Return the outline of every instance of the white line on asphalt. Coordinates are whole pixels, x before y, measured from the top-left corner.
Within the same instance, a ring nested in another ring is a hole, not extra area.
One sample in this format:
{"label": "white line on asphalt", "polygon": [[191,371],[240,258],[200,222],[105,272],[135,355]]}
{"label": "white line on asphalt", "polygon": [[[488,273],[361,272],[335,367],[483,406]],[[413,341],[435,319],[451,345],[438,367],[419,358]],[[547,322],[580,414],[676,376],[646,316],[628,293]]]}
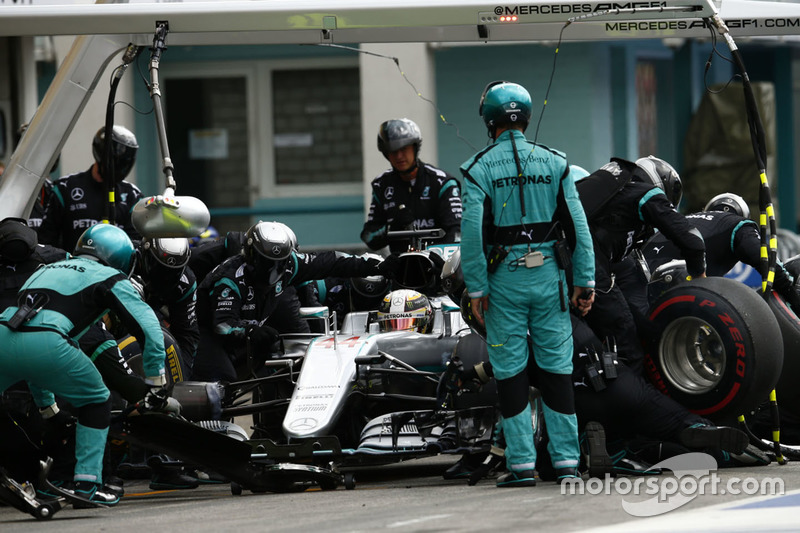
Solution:
{"label": "white line on asphalt", "polygon": [[531,503],[538,502],[551,499],[556,498],[556,496],[548,496],[546,497],[541,497],[529,499],[525,499],[520,502],[521,503]]}
{"label": "white line on asphalt", "polygon": [[451,514],[443,514],[441,515],[433,515],[405,521],[395,522],[386,526],[389,528],[401,527],[437,519],[446,518],[451,516]]}

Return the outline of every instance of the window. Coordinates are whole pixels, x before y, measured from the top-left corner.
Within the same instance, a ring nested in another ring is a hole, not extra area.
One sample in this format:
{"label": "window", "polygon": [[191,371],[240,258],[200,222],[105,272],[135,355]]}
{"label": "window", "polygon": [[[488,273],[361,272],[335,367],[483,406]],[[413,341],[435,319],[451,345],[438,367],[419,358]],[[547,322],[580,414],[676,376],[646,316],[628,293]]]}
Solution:
{"label": "window", "polygon": [[[311,58],[170,64],[160,72],[163,80],[167,126],[177,179],[184,175],[191,176],[195,183],[192,187],[181,184],[181,194],[195,194],[211,207],[250,207],[257,198],[346,195],[361,194],[363,186],[360,80],[357,57],[337,57],[324,59]],[[177,161],[182,152],[190,161]],[[183,167],[193,167],[189,173]]]}
{"label": "window", "polygon": [[274,125],[275,180],[277,185],[325,184],[354,182],[362,183],[362,161],[359,70],[355,68],[346,68],[295,70],[273,70],[271,78]]}

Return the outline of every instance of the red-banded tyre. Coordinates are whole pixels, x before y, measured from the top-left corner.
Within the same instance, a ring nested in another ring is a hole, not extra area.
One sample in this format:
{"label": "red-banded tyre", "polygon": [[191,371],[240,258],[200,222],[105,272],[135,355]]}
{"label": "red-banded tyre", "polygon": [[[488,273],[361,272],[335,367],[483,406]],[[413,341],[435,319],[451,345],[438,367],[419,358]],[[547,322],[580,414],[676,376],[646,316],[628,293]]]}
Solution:
{"label": "red-banded tyre", "polygon": [[664,293],[651,307],[649,315],[655,334],[645,341],[645,366],[647,375],[657,388],[692,411],[718,423],[733,424],[737,416],[751,411],[766,399],[778,380],[783,362],[783,346],[780,329],[771,308],[757,292],[734,280],[717,277],[699,279],[675,287]]}
{"label": "red-banded tyre", "polygon": [[800,319],[781,297],[773,292],[768,302],[779,325],[783,343],[783,351],[784,355],[782,369],[776,387],[778,403],[782,411],[788,411],[800,416],[800,389],[797,385],[797,381],[800,376]]}

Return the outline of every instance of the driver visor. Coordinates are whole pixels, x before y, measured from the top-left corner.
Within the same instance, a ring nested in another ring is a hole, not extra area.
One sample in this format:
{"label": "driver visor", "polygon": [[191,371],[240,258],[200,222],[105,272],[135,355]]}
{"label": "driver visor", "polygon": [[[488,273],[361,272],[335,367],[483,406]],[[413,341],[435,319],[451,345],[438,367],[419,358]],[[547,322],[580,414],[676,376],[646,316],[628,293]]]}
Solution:
{"label": "driver visor", "polygon": [[381,332],[393,331],[416,330],[421,329],[424,325],[425,318],[419,317],[406,317],[400,318],[383,319],[379,321],[379,328]]}

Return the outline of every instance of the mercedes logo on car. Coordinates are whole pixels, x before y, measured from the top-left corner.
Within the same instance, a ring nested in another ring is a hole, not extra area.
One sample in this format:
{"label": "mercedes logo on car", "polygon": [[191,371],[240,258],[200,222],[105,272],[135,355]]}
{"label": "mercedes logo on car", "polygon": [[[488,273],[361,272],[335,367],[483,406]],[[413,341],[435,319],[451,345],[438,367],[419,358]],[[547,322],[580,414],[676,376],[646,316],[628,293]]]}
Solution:
{"label": "mercedes logo on car", "polygon": [[301,419],[297,419],[292,422],[289,427],[294,430],[307,430],[312,429],[317,426],[318,422],[315,418],[302,418]]}

